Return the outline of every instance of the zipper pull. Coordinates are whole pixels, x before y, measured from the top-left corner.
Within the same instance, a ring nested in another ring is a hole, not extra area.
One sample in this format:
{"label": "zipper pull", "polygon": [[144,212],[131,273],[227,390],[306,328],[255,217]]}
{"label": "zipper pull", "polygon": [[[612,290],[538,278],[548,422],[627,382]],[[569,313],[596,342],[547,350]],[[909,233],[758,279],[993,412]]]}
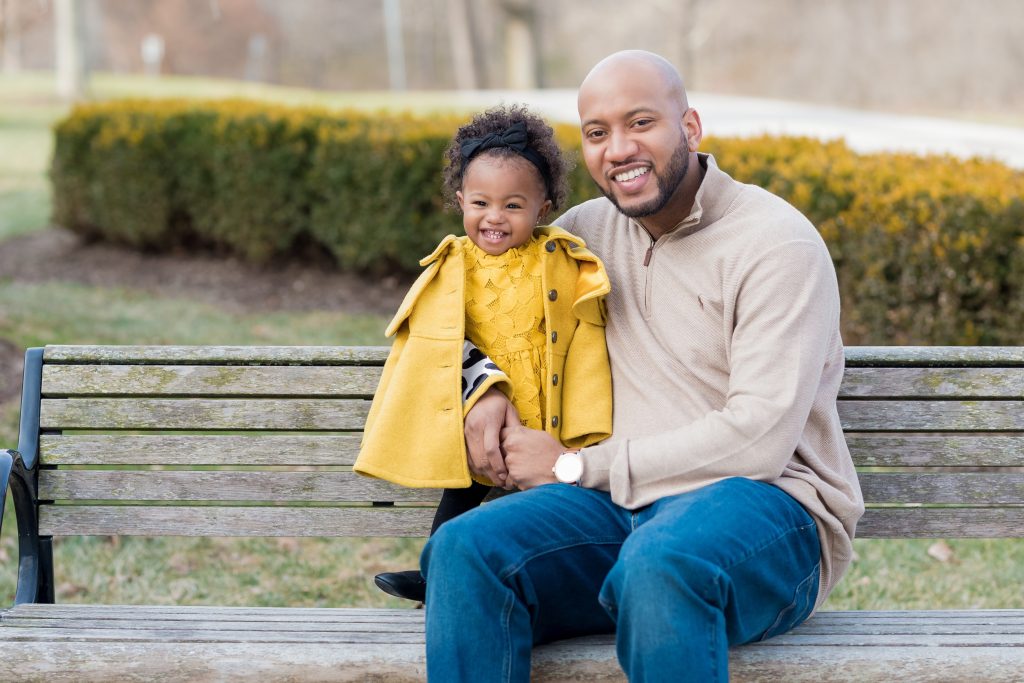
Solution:
{"label": "zipper pull", "polygon": [[649,266],[650,261],[652,256],[653,248],[653,244],[647,248],[643,262],[643,266],[645,267]]}

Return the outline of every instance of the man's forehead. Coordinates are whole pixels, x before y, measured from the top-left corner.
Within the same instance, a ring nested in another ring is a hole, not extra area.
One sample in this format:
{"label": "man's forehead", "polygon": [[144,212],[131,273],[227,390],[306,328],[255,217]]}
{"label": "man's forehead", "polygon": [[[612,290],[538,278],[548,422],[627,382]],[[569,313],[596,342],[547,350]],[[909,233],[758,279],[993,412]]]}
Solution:
{"label": "man's forehead", "polygon": [[685,102],[681,80],[672,68],[663,64],[646,58],[623,55],[617,58],[610,58],[598,64],[585,79],[578,92],[578,107],[581,119],[585,125],[591,111],[600,110],[606,115],[614,110],[616,116],[626,116],[648,110],[653,112],[664,110]]}

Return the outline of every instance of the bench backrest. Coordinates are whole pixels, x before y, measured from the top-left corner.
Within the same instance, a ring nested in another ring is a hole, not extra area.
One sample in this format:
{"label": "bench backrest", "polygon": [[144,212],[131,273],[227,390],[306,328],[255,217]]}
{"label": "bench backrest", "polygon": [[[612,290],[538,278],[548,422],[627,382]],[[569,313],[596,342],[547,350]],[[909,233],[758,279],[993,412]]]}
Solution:
{"label": "bench backrest", "polygon": [[[388,349],[377,347],[111,347],[51,346],[44,350],[38,378],[27,365],[26,397],[32,381],[38,382],[39,531],[41,535],[373,536],[426,536],[438,491],[407,489],[353,475],[350,468],[358,450],[360,431]],[[1024,348],[966,347],[849,347],[839,410],[870,509],[857,529],[860,537],[995,537],[1024,535],[1024,435]],[[22,451],[32,446],[32,434],[22,433]]]}

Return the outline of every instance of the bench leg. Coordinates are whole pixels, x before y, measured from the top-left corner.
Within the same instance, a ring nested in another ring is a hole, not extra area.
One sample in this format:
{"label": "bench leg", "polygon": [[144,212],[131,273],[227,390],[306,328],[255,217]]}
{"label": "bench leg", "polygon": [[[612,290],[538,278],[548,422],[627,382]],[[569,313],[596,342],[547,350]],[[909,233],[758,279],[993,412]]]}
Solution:
{"label": "bench leg", "polygon": [[52,536],[40,537],[39,544],[39,581],[36,599],[36,602],[46,604],[53,604],[55,600],[53,568],[52,541]]}

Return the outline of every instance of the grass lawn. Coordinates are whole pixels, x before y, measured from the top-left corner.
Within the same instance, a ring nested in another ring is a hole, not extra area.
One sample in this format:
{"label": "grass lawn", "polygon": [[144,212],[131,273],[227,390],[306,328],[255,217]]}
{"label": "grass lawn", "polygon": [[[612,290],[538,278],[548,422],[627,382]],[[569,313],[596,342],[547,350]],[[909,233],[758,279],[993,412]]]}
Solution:
{"label": "grass lawn", "polygon": [[[58,602],[74,602],[340,606],[409,606],[374,589],[368,578],[377,571],[414,567],[422,540],[298,539],[75,538],[55,541]],[[349,316],[333,311],[292,312],[252,315],[235,314],[213,305],[122,289],[88,287],[68,283],[24,284],[0,278],[0,337],[22,348],[50,343],[215,344],[381,344],[384,319],[376,316]],[[1024,540],[949,540],[953,555],[943,563],[928,554],[935,541],[857,540],[857,560],[825,609],[1024,607]],[[50,125],[67,110],[52,99],[53,78],[39,73],[0,77],[0,241],[46,226],[51,211],[46,171],[51,151]],[[128,96],[240,96],[333,106],[393,107],[420,111],[453,108],[447,95],[338,94],[195,78],[149,79],[98,74],[91,83],[96,98]],[[0,608],[13,598],[17,553],[12,509],[8,503],[0,545]],[[17,400],[0,404],[0,447],[14,447],[17,437]]]}

